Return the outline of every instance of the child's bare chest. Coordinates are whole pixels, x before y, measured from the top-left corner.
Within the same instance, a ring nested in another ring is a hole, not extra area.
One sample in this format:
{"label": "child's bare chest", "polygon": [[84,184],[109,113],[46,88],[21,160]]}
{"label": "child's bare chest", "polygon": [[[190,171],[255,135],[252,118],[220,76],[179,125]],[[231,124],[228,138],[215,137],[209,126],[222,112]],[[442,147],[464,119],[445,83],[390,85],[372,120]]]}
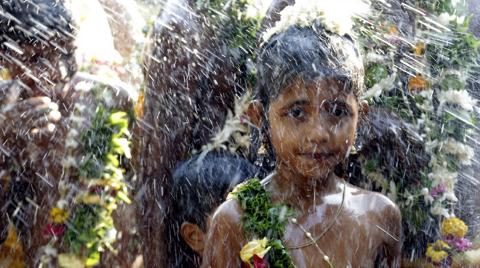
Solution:
{"label": "child's bare chest", "polygon": [[326,257],[333,267],[373,267],[377,253],[382,243],[381,236],[375,228],[375,222],[367,215],[355,216],[349,215],[349,210],[343,210],[337,215],[338,211],[332,208],[328,209],[318,210],[309,215],[298,220],[296,224],[291,223],[287,226],[285,234],[285,245],[290,253],[296,267],[330,267]]}

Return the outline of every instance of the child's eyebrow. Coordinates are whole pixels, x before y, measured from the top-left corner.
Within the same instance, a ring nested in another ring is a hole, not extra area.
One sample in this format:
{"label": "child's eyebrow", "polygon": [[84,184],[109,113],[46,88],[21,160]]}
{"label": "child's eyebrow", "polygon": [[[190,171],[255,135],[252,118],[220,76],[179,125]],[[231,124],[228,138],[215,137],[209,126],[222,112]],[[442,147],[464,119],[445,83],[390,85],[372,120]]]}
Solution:
{"label": "child's eyebrow", "polygon": [[307,105],[311,102],[307,99],[300,99],[292,101],[288,103],[283,107],[286,107],[287,109],[292,107],[295,106],[302,106]]}

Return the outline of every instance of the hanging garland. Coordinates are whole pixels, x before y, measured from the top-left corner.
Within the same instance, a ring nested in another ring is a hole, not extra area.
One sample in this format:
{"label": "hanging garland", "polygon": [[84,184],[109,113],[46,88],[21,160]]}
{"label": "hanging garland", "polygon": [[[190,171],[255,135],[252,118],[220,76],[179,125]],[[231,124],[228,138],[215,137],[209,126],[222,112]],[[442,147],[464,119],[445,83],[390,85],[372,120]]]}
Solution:
{"label": "hanging garland", "polygon": [[[51,223],[44,228],[44,234],[52,237],[49,244],[45,246],[42,258],[42,265],[47,265],[57,259],[60,267],[91,267],[99,264],[101,252],[107,250],[116,251],[111,245],[116,241],[117,235],[112,215],[119,205],[130,203],[127,186],[124,177],[125,171],[122,167],[123,160],[131,158],[130,148],[129,118],[127,113],[106,108],[103,104],[99,104],[93,115],[83,104],[77,103],[69,119],[70,127],[65,144],[67,151],[66,155],[62,163],[64,170],[59,186],[60,198],[50,212]],[[107,88],[102,87],[82,89],[81,84],[76,90],[91,90],[98,96]],[[89,128],[83,132],[80,131],[85,128],[85,121],[89,114],[93,117]],[[78,156],[79,151],[82,155]]]}
{"label": "hanging garland", "polygon": [[[386,14],[391,5],[374,1],[375,14],[381,14],[367,19],[360,19],[357,28],[360,33],[365,53],[365,83],[367,91],[364,97],[372,104],[389,108],[413,126],[421,136],[430,159],[428,166],[418,171],[419,176],[413,180],[403,180],[399,170],[394,176],[387,177],[382,171],[381,156],[363,160],[363,172],[369,180],[375,182],[376,188],[387,193],[401,208],[404,221],[407,227],[406,234],[407,247],[410,240],[417,249],[416,238],[429,223],[433,229],[427,232],[432,242],[441,238],[426,249],[426,257],[436,265],[448,263],[452,256],[467,251],[471,243],[464,237],[468,228],[463,221],[454,217],[454,209],[457,199],[454,192],[460,168],[466,165],[470,165],[474,155],[473,148],[467,145],[475,128],[474,109],[476,102],[466,90],[467,81],[477,65],[477,50],[479,43],[468,30],[470,19],[464,15],[466,7],[452,1],[419,1],[401,4],[401,9],[406,10],[410,17],[410,23],[395,21],[393,17]],[[462,229],[462,235],[450,236],[443,226]],[[408,29],[405,24],[413,28]]]}

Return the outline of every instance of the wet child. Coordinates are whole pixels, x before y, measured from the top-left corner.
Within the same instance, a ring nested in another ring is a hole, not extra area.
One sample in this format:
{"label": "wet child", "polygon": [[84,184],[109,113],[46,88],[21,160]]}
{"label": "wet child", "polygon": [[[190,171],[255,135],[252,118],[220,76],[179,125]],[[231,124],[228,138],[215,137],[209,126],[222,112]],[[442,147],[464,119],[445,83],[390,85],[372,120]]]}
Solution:
{"label": "wet child", "polygon": [[246,179],[253,178],[258,175],[260,169],[245,159],[224,153],[209,153],[205,157],[195,156],[179,164],[173,172],[172,181],[172,190],[170,194],[172,201],[172,207],[166,211],[166,225],[165,242],[168,246],[167,253],[167,267],[199,267],[204,249],[206,237],[210,225],[211,215],[216,208],[225,200],[227,193],[231,191],[235,185],[242,182]]}
{"label": "wet child", "polygon": [[258,63],[257,101],[253,103],[249,111],[250,118],[261,130],[266,149],[275,161],[275,170],[259,183],[249,181],[235,191],[233,200],[225,201],[214,214],[204,252],[204,267],[266,267],[348,267],[399,266],[401,246],[401,217],[399,209],[385,196],[354,187],[335,175],[335,168],[347,158],[354,142],[359,117],[365,116],[369,106],[358,99],[363,88],[363,73],[362,62],[350,35],[339,35],[324,29],[320,23],[316,23],[311,27],[291,26],[270,38],[261,48]]}

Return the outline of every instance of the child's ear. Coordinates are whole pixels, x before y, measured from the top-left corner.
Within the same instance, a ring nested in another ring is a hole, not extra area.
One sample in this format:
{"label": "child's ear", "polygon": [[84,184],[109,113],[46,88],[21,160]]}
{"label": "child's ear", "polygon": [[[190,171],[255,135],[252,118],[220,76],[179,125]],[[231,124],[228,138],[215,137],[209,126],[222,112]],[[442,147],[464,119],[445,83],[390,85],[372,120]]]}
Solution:
{"label": "child's ear", "polygon": [[203,231],[198,225],[188,222],[183,222],[180,228],[180,234],[182,238],[192,250],[196,252],[200,257],[201,255],[202,257],[205,244],[205,235],[206,235]]}
{"label": "child's ear", "polygon": [[249,105],[247,109],[246,114],[249,118],[250,122],[259,128],[261,127],[263,110],[263,105],[258,101],[252,101]]}
{"label": "child's ear", "polygon": [[364,100],[361,100],[359,103],[359,111],[360,119],[366,119],[368,117],[369,111],[369,106],[368,101]]}

